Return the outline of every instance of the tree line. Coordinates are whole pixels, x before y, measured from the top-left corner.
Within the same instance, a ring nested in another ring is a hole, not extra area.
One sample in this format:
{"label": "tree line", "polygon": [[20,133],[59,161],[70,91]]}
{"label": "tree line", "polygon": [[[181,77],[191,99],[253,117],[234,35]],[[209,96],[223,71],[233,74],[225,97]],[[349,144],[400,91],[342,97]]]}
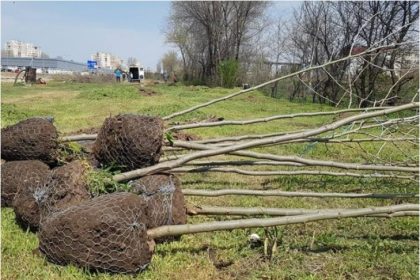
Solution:
{"label": "tree line", "polygon": [[410,87],[418,72],[418,29],[419,3],[414,1],[303,2],[288,19],[274,18],[269,11],[275,4],[270,2],[248,1],[176,1],[171,4],[171,9],[165,32],[167,42],[176,47],[176,51],[166,53],[159,64],[164,71],[174,73],[186,83],[229,87],[238,86],[244,83],[257,84],[282,75],[361,53],[379,46],[390,46],[363,55],[298,75],[286,83],[276,83],[266,91],[275,98],[286,93],[290,99],[309,98],[314,102],[327,103],[338,106],[343,103],[347,103],[363,107],[375,105],[378,101],[392,105],[405,98],[403,88]]}

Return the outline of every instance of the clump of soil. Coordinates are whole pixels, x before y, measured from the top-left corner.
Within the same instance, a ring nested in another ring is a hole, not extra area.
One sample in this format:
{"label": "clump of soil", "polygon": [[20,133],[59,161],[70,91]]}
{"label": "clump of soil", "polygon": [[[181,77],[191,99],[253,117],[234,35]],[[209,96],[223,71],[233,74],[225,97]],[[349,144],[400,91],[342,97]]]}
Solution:
{"label": "clump of soil", "polygon": [[185,224],[187,220],[184,196],[181,189],[181,182],[177,177],[171,174],[159,174],[155,175],[150,175],[131,182],[133,192],[141,196],[146,202],[148,206],[149,223],[147,224],[148,228],[152,228],[164,225],[172,225]]}
{"label": "clump of soil", "polygon": [[51,262],[62,265],[73,264],[79,267],[87,268],[91,270],[118,273],[136,273],[146,268],[151,260],[154,242],[147,236],[147,220],[146,205],[143,199],[135,194],[127,193],[115,193],[98,197],[55,213],[42,221],[39,234],[40,250]]}
{"label": "clump of soil", "polygon": [[156,117],[133,115],[135,114],[124,114],[107,118],[102,126],[97,138],[93,149],[95,156],[101,164],[108,165],[118,165],[122,170],[126,171],[149,166],[156,164],[160,160],[163,134],[163,122],[161,118]]}
{"label": "clump of soil", "polygon": [[57,143],[58,136],[57,131],[51,121],[46,118],[30,118],[8,127],[1,130],[1,157],[6,160],[39,160],[51,165],[55,162],[58,146],[58,141]]}
{"label": "clump of soil", "polygon": [[199,140],[202,138],[198,136],[193,134],[183,132],[179,131],[181,132],[175,132],[177,133],[173,134],[173,138],[177,140],[186,141],[194,141]]}
{"label": "clump of soil", "polygon": [[205,122],[214,122],[223,121],[224,119],[224,117],[218,117],[214,115],[210,116]]}
{"label": "clump of soil", "polygon": [[17,191],[12,204],[14,210],[17,223],[24,229],[28,228],[33,231],[36,231],[39,225],[39,205],[44,198],[45,193],[44,191],[44,187],[50,172],[49,167],[43,163],[38,161],[31,161],[34,163],[28,164],[27,170],[23,171],[20,175],[14,174],[15,178],[21,177],[21,184],[18,185]]}
{"label": "clump of soil", "polygon": [[51,173],[45,186],[46,194],[40,205],[41,211],[41,216],[44,217],[52,213],[69,207],[80,203],[91,198],[88,188],[87,179],[86,179],[88,168],[88,164],[78,160],[54,169]]}
{"label": "clump of soil", "polygon": [[151,89],[145,88],[139,88],[139,93],[144,96],[153,96],[158,94],[158,93]]}
{"label": "clump of soil", "polygon": [[3,207],[12,206],[13,201],[17,192],[20,189],[24,190],[39,186],[43,183],[49,172],[49,167],[41,161],[33,160],[27,160],[25,161],[9,161],[2,164],[1,171],[1,206]]}
{"label": "clump of soil", "polygon": [[46,174],[39,183],[32,182],[29,187],[24,188],[20,188],[16,194],[13,204],[17,222],[24,228],[29,228],[34,232],[39,228],[39,224],[41,220],[52,213],[80,203],[85,200],[90,199],[90,195],[87,188],[87,184],[85,178],[86,167],[80,161],[76,161],[54,169]]}
{"label": "clump of soil", "polygon": [[64,136],[70,135],[85,134],[97,134],[100,129],[101,128],[93,127],[88,127],[90,128],[85,128],[77,130],[73,132],[67,133],[64,134]]}

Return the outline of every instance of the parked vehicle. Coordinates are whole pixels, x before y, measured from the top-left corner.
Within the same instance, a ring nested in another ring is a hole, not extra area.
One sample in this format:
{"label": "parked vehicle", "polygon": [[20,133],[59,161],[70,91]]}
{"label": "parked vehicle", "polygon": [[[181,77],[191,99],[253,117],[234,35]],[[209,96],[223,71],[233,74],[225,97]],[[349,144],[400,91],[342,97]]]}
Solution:
{"label": "parked vehicle", "polygon": [[129,82],[138,82],[140,83],[145,78],[144,73],[144,69],[143,67],[131,66],[130,65],[128,76]]}

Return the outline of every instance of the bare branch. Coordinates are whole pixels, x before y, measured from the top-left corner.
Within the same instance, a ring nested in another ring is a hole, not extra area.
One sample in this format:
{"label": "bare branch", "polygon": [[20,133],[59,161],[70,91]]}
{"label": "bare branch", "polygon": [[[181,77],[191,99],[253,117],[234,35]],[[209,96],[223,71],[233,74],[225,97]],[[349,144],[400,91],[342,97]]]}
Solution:
{"label": "bare branch", "polygon": [[289,217],[285,217],[249,219],[243,219],[228,221],[203,223],[199,224],[175,225],[158,227],[147,231],[148,236],[155,239],[166,236],[175,236],[179,235],[214,231],[263,227],[286,225],[311,222],[324,220],[357,217],[363,217],[375,214],[390,214],[402,211],[419,211],[419,205],[415,204],[404,204],[392,206],[363,208],[354,210],[343,210],[343,211],[301,215]]}
{"label": "bare branch", "polygon": [[74,135],[61,137],[59,140],[61,142],[66,142],[79,141],[92,140],[96,140],[97,136],[97,134],[81,134],[79,135]]}
{"label": "bare branch", "polygon": [[[228,154],[264,159],[272,160],[282,162],[294,162],[303,164],[299,166],[320,166],[338,168],[344,169],[367,170],[387,171],[406,172],[418,173],[418,167],[404,167],[389,165],[367,165],[351,163],[346,163],[330,161],[317,160],[307,159],[295,156],[280,156],[271,154],[267,154],[259,153],[248,151],[237,151]],[[191,148],[205,150],[211,150],[217,149],[217,147],[209,145],[196,144],[187,142],[179,141],[174,141],[174,146],[178,147]]]}
{"label": "bare branch", "polygon": [[212,172],[231,173],[235,173],[243,175],[258,176],[285,176],[308,175],[312,175],[343,176],[363,178],[387,178],[404,179],[415,180],[417,176],[408,176],[389,174],[380,174],[376,173],[370,174],[355,173],[349,172],[337,172],[314,170],[309,170],[287,171],[255,171],[230,168],[204,167],[198,168],[175,168],[170,170],[171,172],[176,173],[191,173]]}
{"label": "bare branch", "polygon": [[[293,208],[275,208],[253,207],[224,207],[202,206],[196,206],[188,213],[191,215],[227,215],[250,216],[258,215],[277,216],[292,216],[312,214],[332,213],[336,213],[340,211],[346,211],[357,210],[355,209],[338,208],[324,209],[315,209]],[[406,216],[419,216],[419,211],[403,211]],[[380,213],[382,214],[372,214],[367,216],[382,217],[389,217],[389,214]],[[396,214],[401,212],[395,212]]]}
{"label": "bare branch", "polygon": [[276,78],[248,89],[242,90],[220,98],[214,99],[209,101],[192,107],[179,112],[174,113],[162,118],[163,120],[167,120],[196,110],[234,97],[248,92],[254,91],[258,89],[278,81],[282,80],[310,71],[323,68],[329,65],[335,64],[350,59],[363,56],[364,55],[375,52],[382,49],[400,45],[403,44],[407,44],[407,41],[402,43],[396,43],[384,46],[375,47],[353,55],[349,54],[349,55],[336,60],[332,60],[320,65],[317,65],[306,68],[299,71]]}
{"label": "bare branch", "polygon": [[304,164],[296,163],[297,162],[277,161],[254,161],[250,160],[236,161],[225,161],[221,160],[223,161],[195,161],[187,163],[185,164],[188,166],[224,166],[228,165],[243,166],[300,166],[305,166]]}
{"label": "bare branch", "polygon": [[272,144],[287,141],[318,135],[325,132],[330,131],[347,124],[360,120],[384,115],[418,107],[420,103],[410,103],[404,105],[398,106],[388,109],[366,113],[353,116],[319,127],[319,128],[307,130],[303,132],[258,140],[250,141],[247,143],[240,144],[209,150],[197,152],[184,156],[177,160],[160,163],[153,166],[135,170],[115,175],[113,179],[118,182],[140,177],[145,175],[163,171],[175,168],[195,159],[223,154],[254,147],[268,144]]}
{"label": "bare branch", "polygon": [[238,189],[205,190],[189,189],[183,189],[182,191],[184,195],[189,196],[198,196],[215,197],[229,195],[239,195],[262,196],[269,196],[292,197],[306,197],[329,198],[367,198],[384,199],[407,198],[418,198],[420,194],[412,193],[393,193],[388,194],[366,193],[336,193],[308,192],[292,192],[273,190],[260,190]]}
{"label": "bare branch", "polygon": [[363,111],[367,112],[369,111],[382,109],[378,107],[370,107],[372,108],[359,109],[361,108],[351,109],[347,109],[334,111],[320,112],[311,112],[291,114],[283,115],[279,115],[263,118],[248,120],[238,120],[211,122],[203,122],[199,123],[187,124],[173,126],[167,129],[167,131],[176,131],[188,129],[198,128],[219,126],[230,125],[243,125],[259,123],[264,123],[275,120],[295,118],[300,117],[322,116],[329,115],[335,115],[350,112],[358,112]]}

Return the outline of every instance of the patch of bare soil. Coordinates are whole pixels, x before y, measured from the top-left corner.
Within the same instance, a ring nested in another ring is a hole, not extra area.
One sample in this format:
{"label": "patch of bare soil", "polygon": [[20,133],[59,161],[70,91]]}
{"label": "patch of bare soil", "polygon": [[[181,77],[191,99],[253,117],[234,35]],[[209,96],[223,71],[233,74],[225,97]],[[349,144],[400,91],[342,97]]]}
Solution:
{"label": "patch of bare soil", "polygon": [[149,88],[139,88],[139,93],[143,96],[151,96],[158,95],[158,93],[153,90]]}
{"label": "patch of bare soil", "polygon": [[176,140],[185,141],[192,141],[201,140],[201,137],[197,135],[189,133],[185,133],[185,132],[180,131],[173,134],[173,138]]}
{"label": "patch of bare soil", "polygon": [[75,135],[82,134],[97,134],[99,132],[100,128],[98,127],[89,127],[91,128],[86,128],[80,129],[76,131],[67,133],[64,133],[63,136]]}

